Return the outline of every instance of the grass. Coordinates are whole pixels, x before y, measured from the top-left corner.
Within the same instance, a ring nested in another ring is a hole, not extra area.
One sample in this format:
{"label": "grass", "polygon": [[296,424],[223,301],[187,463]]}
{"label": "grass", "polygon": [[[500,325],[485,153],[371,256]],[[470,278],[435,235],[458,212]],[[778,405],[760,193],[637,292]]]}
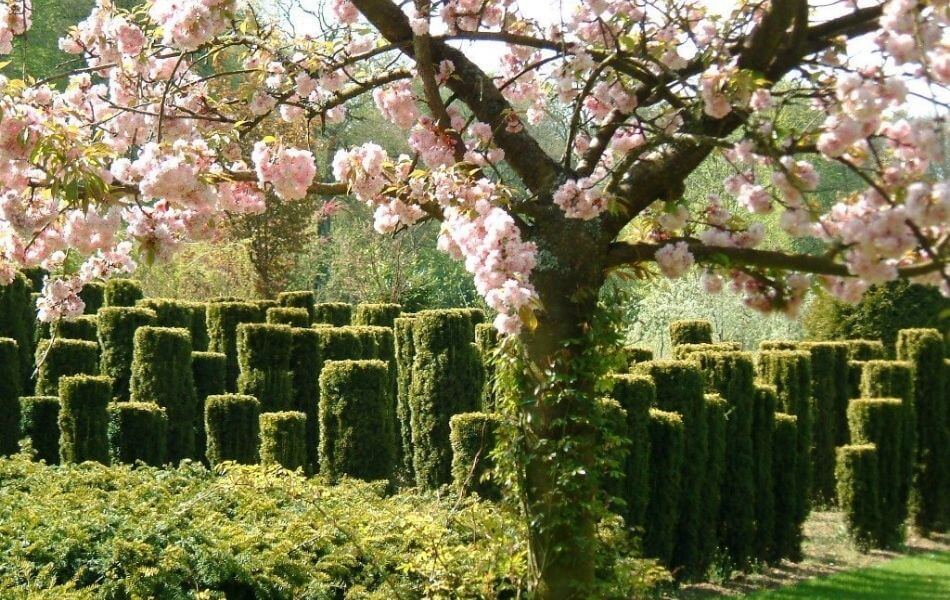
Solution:
{"label": "grass", "polygon": [[790,587],[753,594],[746,597],[752,600],[787,600],[800,599],[821,600],[922,600],[950,598],[950,552],[931,553],[897,559],[874,566],[853,571],[840,573],[829,577],[806,581]]}

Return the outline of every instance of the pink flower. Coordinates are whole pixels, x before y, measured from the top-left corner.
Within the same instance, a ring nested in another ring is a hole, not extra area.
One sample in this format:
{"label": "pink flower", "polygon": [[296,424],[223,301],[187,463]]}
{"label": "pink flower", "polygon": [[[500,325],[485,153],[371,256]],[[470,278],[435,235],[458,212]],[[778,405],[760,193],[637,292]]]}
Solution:
{"label": "pink flower", "polygon": [[664,275],[670,278],[677,278],[683,275],[694,263],[694,258],[686,242],[681,241],[674,244],[667,244],[656,251],[655,258],[660,269]]}
{"label": "pink flower", "polygon": [[306,196],[316,174],[316,167],[313,155],[309,151],[292,148],[278,147],[274,149],[265,142],[261,141],[255,144],[252,158],[258,178],[258,184],[262,187],[267,183],[271,184],[277,196],[284,200],[297,200]]}

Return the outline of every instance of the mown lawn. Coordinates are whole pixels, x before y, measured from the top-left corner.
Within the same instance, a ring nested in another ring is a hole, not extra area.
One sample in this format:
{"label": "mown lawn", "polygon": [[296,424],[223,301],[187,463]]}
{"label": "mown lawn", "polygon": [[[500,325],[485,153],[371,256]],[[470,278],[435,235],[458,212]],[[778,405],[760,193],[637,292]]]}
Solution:
{"label": "mown lawn", "polygon": [[810,599],[815,600],[917,600],[950,598],[950,552],[924,554],[897,559],[874,566],[807,581],[785,588],[753,594],[745,597],[754,600]]}

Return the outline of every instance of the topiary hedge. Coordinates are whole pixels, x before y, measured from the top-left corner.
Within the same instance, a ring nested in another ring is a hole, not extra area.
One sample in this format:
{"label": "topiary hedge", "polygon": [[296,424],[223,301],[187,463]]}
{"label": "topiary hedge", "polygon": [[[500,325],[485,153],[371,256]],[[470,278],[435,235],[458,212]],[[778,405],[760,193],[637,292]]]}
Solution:
{"label": "topiary hedge", "polygon": [[193,351],[208,351],[209,337],[207,326],[207,304],[203,302],[189,302],[188,305],[191,309],[192,315],[190,330],[192,338],[192,343]]}
{"label": "topiary hedge", "polygon": [[460,493],[474,492],[483,499],[494,500],[500,499],[501,493],[500,488],[496,480],[491,479],[494,462],[492,455],[496,442],[497,432],[501,422],[500,416],[494,413],[473,412],[454,414],[450,420],[450,443],[453,452],[452,467],[453,484]]}
{"label": "topiary hedge", "polygon": [[166,298],[144,298],[138,301],[137,305],[154,311],[157,316],[156,326],[174,328],[184,328],[190,331],[192,326],[193,310],[188,301]]}
{"label": "topiary hedge", "polygon": [[51,335],[58,338],[75,339],[90,341],[98,341],[97,325],[98,320],[96,315],[81,315],[71,319],[61,319],[51,324]]}
{"label": "topiary hedge", "polygon": [[837,494],[842,511],[844,512],[849,533],[858,546],[864,550],[874,545],[876,533],[879,529],[878,464],[877,448],[872,444],[842,446],[837,449],[837,465],[836,470]]}
{"label": "topiary hedge", "polygon": [[326,361],[320,374],[319,437],[320,472],[333,480],[345,475],[366,480],[387,479],[393,475],[396,459],[395,421],[391,409],[389,378],[386,363],[378,360]]}
{"label": "topiary hedge", "polygon": [[278,307],[268,308],[266,315],[266,323],[273,324],[288,325],[294,327],[302,328],[309,327],[311,317],[305,308]]}
{"label": "topiary hedge", "polygon": [[132,370],[130,381],[130,398],[137,402],[152,402],[166,409],[168,421],[167,460],[173,464],[178,464],[181,460],[198,458],[195,442],[195,424],[197,404],[192,368],[192,351],[190,335],[187,329],[145,326],[135,330]]}
{"label": "topiary hedge", "polygon": [[850,395],[848,358],[849,346],[842,342],[803,342],[799,347],[810,353],[812,378],[811,397],[812,432],[813,436],[811,459],[812,463],[812,479],[811,494],[815,502],[825,505],[833,504],[835,497],[835,477],[836,457],[835,448],[847,440],[843,432],[847,430],[847,411]]}
{"label": "topiary hedge", "polygon": [[484,411],[496,411],[497,401],[495,393],[496,379],[495,355],[498,345],[498,333],[493,324],[489,323],[480,323],[475,326],[475,343],[481,361],[484,378],[483,389],[481,397],[481,405]]}
{"label": "topiary hedge", "polygon": [[83,285],[78,295],[85,305],[84,314],[96,314],[104,304],[105,285],[101,282],[97,281],[92,281]]}
{"label": "topiary hedge", "polygon": [[42,337],[42,327],[37,327],[35,297],[31,294],[32,284],[22,273],[17,273],[9,284],[0,287],[0,337],[10,338],[16,341],[19,351],[18,366],[21,390],[28,390],[33,388],[32,376],[34,367],[33,355],[36,341]]}
{"label": "topiary hedge", "polygon": [[652,349],[641,346],[633,345],[625,345],[622,351],[627,363],[628,370],[632,370],[635,364],[649,361],[654,359],[654,354]]}
{"label": "topiary hedge", "polygon": [[315,320],[316,313],[315,306],[315,299],[313,291],[290,291],[279,293],[277,297],[278,304],[282,307],[291,308],[301,308],[307,311],[309,318],[307,326]]}
{"label": "topiary hedge", "polygon": [[212,395],[221,395],[225,393],[226,365],[226,357],[223,353],[192,351],[192,371],[195,388],[196,403],[195,416],[195,447],[198,458],[206,461],[207,437],[204,420],[206,399]]}
{"label": "topiary hedge", "polygon": [[237,350],[237,325],[243,323],[262,322],[264,315],[256,305],[244,302],[214,302],[207,305],[207,327],[209,338],[208,351],[223,353],[227,358],[226,381],[226,390],[231,391],[237,390],[237,380],[239,373]]}
{"label": "topiary hedge", "polygon": [[226,461],[231,461],[244,464],[255,464],[259,462],[260,424],[260,404],[255,397],[235,394],[211,395],[206,399],[205,410],[205,428],[208,440],[206,456],[211,465],[217,465]]}
{"label": "topiary hedge", "polygon": [[15,454],[19,450],[20,428],[20,403],[19,398],[21,393],[19,365],[19,351],[17,341],[11,338],[0,338],[0,457]]}
{"label": "topiary hedge", "polygon": [[352,324],[359,326],[379,326],[392,328],[394,324],[395,319],[400,316],[402,307],[398,304],[388,303],[373,304],[367,303],[356,305],[352,318]]}
{"label": "topiary hedge", "polygon": [[143,298],[144,294],[140,283],[132,279],[120,278],[110,279],[105,282],[104,297],[104,307],[131,307],[135,306],[137,302]]}
{"label": "topiary hedge", "polygon": [[683,344],[697,344],[712,343],[712,325],[709,321],[703,320],[682,320],[670,322],[669,331],[673,347]]}
{"label": "topiary hedge", "polygon": [[394,337],[397,381],[396,388],[396,403],[395,407],[401,458],[400,469],[403,476],[408,480],[414,480],[412,431],[411,426],[411,387],[413,368],[414,354],[412,324],[414,317],[403,316],[394,320]]}
{"label": "topiary hedge", "polygon": [[650,409],[650,490],[646,513],[642,542],[644,554],[649,557],[656,558],[666,565],[671,565],[680,510],[680,483],[683,466],[685,429],[680,414],[654,409]]}
{"label": "topiary hedge", "polygon": [[692,354],[697,352],[724,351],[741,351],[741,344],[737,342],[727,341],[714,343],[696,343],[682,344],[673,347],[673,358],[677,360],[688,360]]}
{"label": "topiary hedge", "polygon": [[60,433],[58,419],[60,408],[59,398],[55,396],[29,396],[20,398],[20,432],[23,437],[29,439],[34,450],[36,459],[54,465],[59,463],[59,443]]}
{"label": "topiary hedge", "polygon": [[752,408],[752,435],[755,525],[753,555],[762,560],[771,555],[775,526],[775,487],[773,479],[773,439],[777,399],[776,387],[769,385],[755,384],[755,393]]}
{"label": "topiary hedge", "polygon": [[237,348],[240,373],[237,381],[239,394],[254,396],[260,401],[262,412],[277,412],[290,409],[293,399],[293,375],[290,369],[290,359],[292,347],[291,327],[284,325],[277,325],[253,323],[245,323],[237,326]]}
{"label": "topiary hedge", "polygon": [[850,360],[857,361],[865,361],[886,358],[886,352],[883,342],[879,340],[852,339],[843,341],[848,345],[848,355]]}
{"label": "topiary hedge", "polygon": [[779,412],[775,414],[772,442],[772,468],[774,508],[774,525],[771,544],[766,559],[773,564],[784,558],[797,562],[802,558],[801,546],[803,537],[802,524],[798,515],[802,498],[806,494],[798,486],[798,465],[799,439],[796,416]]}
{"label": "topiary hedge", "polygon": [[64,376],[83,374],[93,375],[99,373],[99,347],[98,343],[82,340],[57,339],[53,340],[41,340],[36,351],[37,377],[35,391],[36,395],[52,396],[58,394],[60,378]]}
{"label": "topiary hedge", "polygon": [[290,365],[293,381],[293,395],[291,405],[293,410],[303,413],[306,417],[305,430],[306,470],[311,473],[316,471],[318,467],[319,424],[318,419],[319,388],[318,379],[323,363],[320,359],[318,339],[318,330],[310,328],[295,328],[291,329],[291,342]]}
{"label": "topiary hedge", "polygon": [[331,302],[327,303],[319,303],[314,306],[314,323],[326,323],[337,327],[350,325],[351,321],[352,306],[348,304],[339,302]]}
{"label": "topiary hedge", "polygon": [[63,463],[78,463],[86,461],[96,461],[109,465],[108,419],[107,407],[112,398],[111,381],[107,376],[70,375],[61,377],[59,384],[60,412],[58,417],[60,458]]}
{"label": "topiary hedge", "polygon": [[307,462],[306,433],[306,414],[296,411],[286,411],[282,412],[269,412],[260,414],[260,459],[262,464],[278,464],[289,470],[303,469]]}
{"label": "topiary hedge", "polygon": [[650,451],[649,429],[650,409],[656,402],[656,388],[652,379],[644,376],[630,375],[610,375],[611,392],[610,396],[619,403],[626,416],[625,430],[629,443],[622,467],[623,475],[623,492],[621,496],[625,504],[623,515],[627,525],[632,528],[643,528],[649,491],[649,473]]}
{"label": "topiary hedge", "polygon": [[718,393],[704,394],[705,414],[707,425],[707,458],[704,474],[702,498],[703,511],[701,525],[700,552],[702,570],[706,572],[716,559],[719,551],[719,515],[721,508],[723,491],[723,480],[726,456],[726,442],[729,405]]}
{"label": "topiary hedge", "polygon": [[157,315],[151,309],[125,306],[115,306],[100,309],[99,314],[98,340],[101,348],[100,372],[112,378],[115,398],[124,401],[130,398],[130,382],[134,348],[134,334],[139,327],[156,325]]}
{"label": "topiary hedge", "polygon": [[914,402],[917,421],[917,437],[916,472],[913,516],[915,525],[922,531],[946,531],[950,526],[950,423],[950,384],[945,367],[943,339],[939,331],[932,329],[906,329],[899,331],[896,350],[898,359],[908,362],[911,366],[913,378]]}
{"label": "topiary hedge", "polygon": [[137,460],[152,466],[161,466],[166,462],[167,448],[168,419],[165,409],[151,402],[121,402],[111,404],[108,408],[109,419],[108,434],[110,456],[113,463],[121,463],[134,464]]}

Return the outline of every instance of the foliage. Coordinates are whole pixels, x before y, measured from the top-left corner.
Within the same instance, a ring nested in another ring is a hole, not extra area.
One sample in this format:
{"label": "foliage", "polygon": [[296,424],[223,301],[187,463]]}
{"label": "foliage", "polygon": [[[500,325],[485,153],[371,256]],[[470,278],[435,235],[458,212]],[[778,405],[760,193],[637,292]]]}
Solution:
{"label": "foliage", "polygon": [[775,386],[760,384],[755,384],[755,393],[751,408],[752,414],[752,437],[755,523],[753,555],[760,559],[766,559],[773,554],[774,535],[776,530],[775,499],[776,488],[773,475],[773,442],[777,397]]}
{"label": "foliage", "polygon": [[229,302],[211,302],[207,308],[207,326],[209,338],[208,350],[225,354],[227,358],[226,381],[226,390],[231,391],[236,390],[239,371],[237,351],[237,326],[242,323],[262,322],[264,315],[256,305],[245,302]]}
{"label": "foliage", "polygon": [[352,318],[352,325],[358,325],[392,327],[396,318],[400,316],[402,309],[401,305],[390,303],[361,303],[356,306]]}
{"label": "foliage", "polygon": [[292,391],[293,389],[292,409],[304,414],[306,418],[305,428],[306,468],[307,472],[314,472],[318,466],[319,427],[318,416],[319,390],[319,374],[323,364],[318,348],[319,344],[317,329],[292,327],[291,332],[290,368],[293,379]]}
{"label": "foliage", "polygon": [[775,415],[773,437],[772,470],[774,490],[774,532],[768,560],[774,563],[785,557],[795,562],[801,559],[802,529],[799,517],[800,499],[805,493],[800,489],[798,480],[799,444],[799,435],[797,429],[797,416],[778,411]]}
{"label": "foliage", "polygon": [[650,409],[650,491],[644,526],[643,545],[645,555],[659,559],[664,564],[671,564],[676,536],[681,494],[680,487],[681,474],[684,464],[684,455],[683,450],[685,431],[682,419],[677,413],[667,412],[656,409]]}
{"label": "foliage", "polygon": [[400,468],[403,476],[408,480],[414,480],[413,459],[414,455],[411,422],[411,396],[414,355],[412,317],[405,315],[394,320],[394,335],[396,370],[397,379],[396,386],[396,416],[398,424],[401,463]]}
{"label": "foliage", "polygon": [[98,328],[99,344],[101,349],[100,364],[101,373],[112,377],[114,396],[121,400],[128,400],[130,393],[130,381],[134,350],[134,333],[139,327],[156,325],[157,314],[149,309],[126,306],[111,306],[100,309],[98,316],[99,324]]}
{"label": "foliage", "polygon": [[284,412],[265,412],[260,415],[260,456],[261,464],[277,464],[288,470],[295,470],[305,468],[307,461],[306,434],[306,414],[295,411]]}
{"label": "foliage", "polygon": [[113,307],[124,306],[128,307],[135,306],[138,301],[144,297],[144,295],[141,284],[133,279],[119,278],[113,278],[106,281],[105,285],[104,306],[109,307]]}
{"label": "foliage", "polygon": [[450,443],[452,450],[452,472],[453,484],[461,494],[474,493],[483,499],[492,500],[500,499],[501,491],[493,474],[494,466],[492,456],[496,443],[496,438],[501,416],[491,413],[471,412],[454,414],[450,420]]}
{"label": "foliage", "polygon": [[316,304],[314,308],[314,323],[326,323],[337,327],[350,325],[352,310],[352,306],[342,302],[325,302]]}
{"label": "foliage", "polygon": [[246,245],[242,243],[218,243],[196,242],[181,245],[173,258],[167,261],[139,265],[135,272],[135,278],[141,282],[145,295],[150,297],[204,300],[219,296],[232,296],[238,298],[250,298],[254,296],[254,270],[249,258]]}
{"label": "foliage", "polygon": [[108,464],[110,459],[109,452],[107,407],[112,398],[111,381],[106,376],[70,375],[61,378],[59,382],[60,411],[58,421],[60,433],[60,458],[63,463],[79,463],[90,460]]}
{"label": "foliage", "polygon": [[290,369],[292,342],[291,328],[286,325],[278,325],[255,323],[242,323],[237,326],[237,347],[240,372],[237,383],[238,393],[256,397],[261,403],[261,412],[275,412],[289,410],[293,399],[293,374]]}
{"label": "foliage", "polygon": [[723,342],[707,343],[685,343],[677,345],[673,347],[673,358],[676,360],[685,360],[689,359],[691,355],[697,352],[732,352],[741,350],[741,346],[738,342],[724,341]]}
{"label": "foliage", "polygon": [[849,346],[848,359],[856,361],[864,361],[885,358],[885,349],[882,341],[878,340],[851,339],[843,341]]}
{"label": "foliage", "polygon": [[212,352],[192,351],[192,369],[196,400],[195,423],[195,445],[198,457],[202,461],[206,460],[207,436],[205,428],[205,406],[207,397],[214,395],[221,395],[225,393],[226,364],[226,356],[221,353]]}
{"label": "foliage", "polygon": [[102,282],[96,281],[91,281],[84,284],[78,295],[85,305],[84,314],[90,314],[94,315],[104,304],[105,296],[105,286]]}
{"label": "foliage", "polygon": [[873,444],[841,446],[837,450],[836,476],[837,482],[837,494],[841,508],[845,514],[849,533],[862,550],[873,546],[876,534],[879,530],[879,517],[878,480],[879,474],[877,450]]}
{"label": "foliage", "polygon": [[168,431],[168,418],[165,409],[151,402],[117,402],[109,405],[108,410],[109,417],[108,430],[109,449],[112,462],[133,464],[138,461],[148,465],[160,466],[165,464],[167,455]]}
{"label": "foliage", "polygon": [[59,449],[59,442],[60,434],[58,420],[60,408],[60,399],[55,396],[28,396],[20,398],[20,431],[22,436],[29,439],[37,460],[41,460],[50,465],[58,464],[60,456]]}
{"label": "foliage", "polygon": [[69,320],[63,319],[51,324],[51,336],[61,338],[85,340],[94,342],[98,340],[98,324],[97,315],[82,315]]}
{"label": "foliage", "polygon": [[483,388],[481,400],[482,409],[486,411],[494,411],[497,404],[494,388],[495,388],[496,354],[498,350],[499,340],[498,333],[492,323],[477,323],[474,332],[475,345],[480,356],[483,372]]}
{"label": "foliage", "polygon": [[656,402],[656,387],[650,378],[634,375],[611,375],[610,379],[612,383],[610,395],[624,411],[626,436],[629,441],[627,451],[622,463],[622,492],[620,496],[624,503],[622,515],[628,527],[640,530],[644,527],[650,482],[649,475],[650,451],[649,424],[650,417],[649,412]]}
{"label": "foliage", "polygon": [[719,531],[719,518],[723,495],[730,492],[723,485],[726,456],[726,439],[728,428],[729,405],[719,394],[709,393],[704,395],[705,415],[707,426],[707,459],[702,493],[703,505],[700,546],[703,571],[707,571],[715,563],[720,548]]}
{"label": "foliage", "polygon": [[62,339],[41,340],[36,351],[37,378],[35,391],[37,395],[54,396],[59,394],[59,381],[62,376],[81,374],[97,374],[99,370],[99,346],[94,342],[80,340]]}
{"label": "foliage", "polygon": [[314,293],[311,291],[290,291],[286,292],[282,292],[276,296],[281,307],[304,309],[307,311],[309,322],[313,322],[315,315],[315,306]]}
{"label": "foliage", "polygon": [[12,338],[16,341],[19,352],[19,368],[21,389],[28,390],[32,388],[32,382],[34,342],[35,312],[35,305],[34,300],[31,296],[31,284],[25,275],[17,273],[8,285],[0,287],[0,337]]}
{"label": "foliage", "polygon": [[15,339],[0,337],[0,456],[12,454],[18,450],[18,441],[20,437],[20,407],[19,398],[21,393],[19,365],[19,348]]}
{"label": "foliage", "polygon": [[674,347],[683,344],[705,344],[712,343],[713,337],[712,323],[705,320],[680,320],[670,322],[669,329],[671,342]]}
{"label": "foliage", "polygon": [[245,464],[254,464],[259,462],[260,423],[260,403],[255,397],[235,394],[209,395],[205,402],[205,428],[207,436],[207,446],[206,455],[210,465],[217,465],[229,461]]}
{"label": "foliage", "polygon": [[278,324],[289,325],[293,327],[304,328],[309,327],[311,323],[311,317],[309,312],[304,308],[281,307],[276,307],[268,308],[266,312],[266,322],[269,324]]}

